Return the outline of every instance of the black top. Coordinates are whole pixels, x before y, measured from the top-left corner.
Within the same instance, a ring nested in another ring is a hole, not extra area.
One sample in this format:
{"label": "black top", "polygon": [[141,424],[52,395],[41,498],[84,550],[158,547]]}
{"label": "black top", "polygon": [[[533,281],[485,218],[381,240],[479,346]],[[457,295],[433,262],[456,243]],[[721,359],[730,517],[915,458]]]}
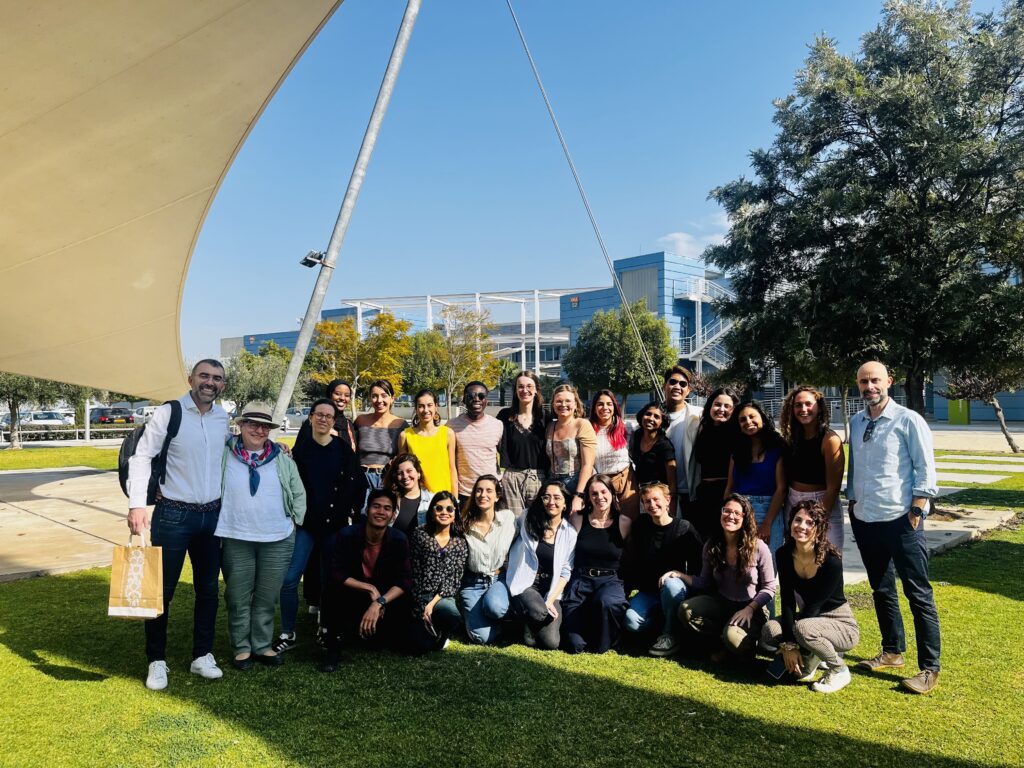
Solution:
{"label": "black top", "polygon": [[[350,428],[351,422],[343,412],[336,411],[334,427],[338,437],[355,450],[355,446],[352,443],[352,436],[354,436],[354,430],[350,433]],[[307,440],[312,440],[312,433],[311,424],[308,418],[302,421],[294,443],[293,450],[298,447]]]}
{"label": "black top", "polygon": [[504,408],[496,415],[503,426],[503,432],[498,449],[502,468],[515,470],[536,469],[547,471],[549,462],[545,447],[545,419],[535,419],[529,430],[524,430],[517,420],[516,415],[512,408]]}
{"label": "black top", "polygon": [[[786,543],[776,553],[782,608],[780,618],[783,640],[794,642],[793,626],[795,621],[803,619],[816,617],[840,607],[846,602],[843,586],[843,571],[841,558],[834,553],[827,554],[824,561],[812,578],[805,579],[797,575],[794,566],[791,543]],[[795,594],[799,594],[803,600],[804,606],[797,614]]]}
{"label": "black top", "polygon": [[826,486],[826,467],[822,449],[824,438],[831,431],[825,431],[808,440],[803,439],[802,435],[795,438],[793,444],[788,447],[784,455],[786,477],[790,480],[810,485]]}
{"label": "black top", "polygon": [[386,528],[381,548],[370,578],[365,577],[363,570],[363,557],[366,544],[365,522],[348,526],[341,530],[337,538],[334,555],[329,574],[333,582],[340,584],[350,577],[374,585],[382,595],[397,585],[408,595],[412,585],[412,579],[409,543],[405,534],[393,528]]}
{"label": "black top", "polygon": [[458,592],[468,554],[468,548],[465,538],[456,536],[451,537],[447,545],[442,549],[436,539],[423,527],[415,529],[410,537],[412,552],[413,601],[417,617],[422,616],[424,607],[438,594],[443,598],[454,598]]}
{"label": "black top", "polygon": [[393,527],[404,532],[407,536],[411,536],[412,532],[418,527],[418,511],[420,506],[421,496],[412,498],[401,497],[399,500],[399,513],[393,525]]}
{"label": "black top", "polygon": [[729,462],[733,447],[733,436],[728,426],[723,425],[716,427],[705,426],[697,434],[694,445],[695,458],[700,468],[702,478],[727,478]]}
{"label": "black top", "polygon": [[653,482],[668,483],[666,462],[675,459],[675,450],[668,438],[663,434],[658,437],[650,451],[644,452],[640,448],[643,435],[642,430],[637,430],[633,435],[630,447],[630,457],[634,463],[637,485]]}
{"label": "black top", "polygon": [[625,543],[622,537],[618,520],[614,519],[607,528],[597,528],[590,524],[589,515],[585,515],[576,541],[574,560],[574,569],[582,573],[591,568],[611,570],[619,570]]}
{"label": "black top", "polygon": [[296,464],[307,495],[306,512],[302,527],[313,533],[335,532],[349,523],[351,515],[358,512],[363,505],[367,484],[365,476],[352,449],[339,437],[333,437],[326,446],[322,446],[311,438],[293,448],[292,457]]}
{"label": "black top", "polygon": [[537,547],[538,569],[534,584],[534,588],[544,596],[545,596],[550,589],[553,577],[554,547],[554,543],[540,540]]}
{"label": "black top", "polygon": [[629,542],[623,561],[623,572],[627,594],[634,589],[650,592],[658,592],[658,579],[668,571],[677,570],[690,575],[700,574],[703,562],[703,542],[689,521],[673,518],[666,526],[658,527],[649,515],[644,514],[639,516],[632,525]]}

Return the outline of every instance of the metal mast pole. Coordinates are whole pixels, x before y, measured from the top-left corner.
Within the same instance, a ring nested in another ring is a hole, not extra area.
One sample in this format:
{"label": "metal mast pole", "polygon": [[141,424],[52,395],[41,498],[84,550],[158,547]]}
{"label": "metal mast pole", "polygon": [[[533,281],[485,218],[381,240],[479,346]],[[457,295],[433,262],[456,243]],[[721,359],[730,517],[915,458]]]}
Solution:
{"label": "metal mast pole", "polygon": [[327,250],[321,262],[321,266],[274,411],[274,421],[281,422],[294,391],[335,266],[366,172],[397,78],[421,4],[421,0],[408,0],[404,15],[395,42],[359,151]]}

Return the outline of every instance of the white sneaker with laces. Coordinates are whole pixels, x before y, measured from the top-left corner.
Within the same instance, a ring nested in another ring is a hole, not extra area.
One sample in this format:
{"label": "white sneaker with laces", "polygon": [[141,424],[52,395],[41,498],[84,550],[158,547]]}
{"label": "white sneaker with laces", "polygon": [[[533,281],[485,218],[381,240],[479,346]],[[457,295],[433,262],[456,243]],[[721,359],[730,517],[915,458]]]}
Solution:
{"label": "white sneaker with laces", "polygon": [[211,652],[192,661],[190,668],[191,673],[198,675],[206,679],[218,679],[223,676],[223,672],[217,665],[217,664]]}
{"label": "white sneaker with laces", "polygon": [[828,669],[820,679],[811,685],[812,690],[821,693],[832,693],[840,690],[851,682],[851,674],[848,667],[845,665],[838,669]]}
{"label": "white sneaker with laces", "polygon": [[168,669],[165,661],[161,660],[152,662],[149,665],[147,678],[145,684],[149,690],[162,690],[166,688],[168,684]]}

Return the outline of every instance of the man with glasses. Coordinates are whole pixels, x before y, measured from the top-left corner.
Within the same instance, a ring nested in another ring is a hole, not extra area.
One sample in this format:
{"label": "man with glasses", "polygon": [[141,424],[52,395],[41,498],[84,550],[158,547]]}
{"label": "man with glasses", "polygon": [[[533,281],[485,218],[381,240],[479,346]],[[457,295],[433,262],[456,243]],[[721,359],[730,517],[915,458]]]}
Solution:
{"label": "man with glasses", "polygon": [[166,648],[168,612],[187,552],[192,565],[195,602],[191,672],[206,679],[217,679],[223,676],[212,654],[218,598],[221,542],[214,534],[218,523],[221,498],[221,463],[228,430],[229,415],[214,402],[222,393],[226,384],[224,367],[218,360],[206,359],[196,363],[188,379],[191,390],[180,399],[180,425],[168,448],[165,479],[160,486],[160,494],[150,519],[147,502],[152,460],[161,453],[171,420],[172,405],[168,403],[156,408],[130,460],[127,487],[129,499],[128,525],[133,534],[142,534],[147,527],[152,529],[151,544],[162,547],[164,613],[158,617],[145,622],[146,651],[149,663],[146,685],[151,691],[167,688]]}
{"label": "man with glasses", "polygon": [[478,477],[486,474],[497,475],[497,450],[503,434],[503,422],[486,413],[488,389],[481,381],[472,381],[465,385],[463,399],[465,412],[450,420],[447,426],[456,436],[456,461],[459,484],[458,492],[461,505],[467,500]]}
{"label": "man with glasses", "polygon": [[852,530],[871,585],[883,646],[879,654],[856,665],[869,672],[904,666],[905,634],[896,591],[896,574],[900,578],[913,615],[920,673],[900,682],[909,692],[925,694],[937,687],[939,673],[940,639],[939,623],[928,572],[928,553],[923,532],[929,501],[938,494],[932,438],[929,428],[920,414],[896,404],[887,393],[893,382],[883,364],[874,361],[863,364],[857,374],[857,384],[866,407],[851,418],[847,494]]}
{"label": "man with glasses", "polygon": [[676,467],[676,490],[678,501],[678,510],[674,516],[685,518],[690,499],[691,488],[695,492],[697,484],[694,476],[696,468],[696,460],[693,448],[701,415],[702,409],[685,401],[691,392],[691,372],[679,364],[666,370],[663,377],[664,406],[670,422],[665,433],[675,449]]}

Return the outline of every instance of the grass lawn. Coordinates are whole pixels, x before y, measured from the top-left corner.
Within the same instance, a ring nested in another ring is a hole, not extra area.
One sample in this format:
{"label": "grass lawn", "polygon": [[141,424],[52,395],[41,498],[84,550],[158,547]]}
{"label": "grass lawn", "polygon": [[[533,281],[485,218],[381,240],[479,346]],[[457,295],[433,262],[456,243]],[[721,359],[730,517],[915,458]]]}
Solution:
{"label": "grass lawn", "polygon": [[[151,765],[477,766],[766,766],[1018,766],[1024,764],[1024,622],[1020,621],[1024,589],[1024,529],[1002,530],[933,560],[933,576],[943,632],[943,668],[940,688],[928,698],[900,693],[897,679],[916,670],[913,650],[901,674],[855,675],[851,686],[826,697],[798,685],[769,685],[761,662],[746,668],[716,668],[697,660],[661,660],[613,653],[597,657],[538,652],[521,647],[481,648],[454,642],[446,652],[415,660],[384,654],[350,653],[336,675],[317,673],[309,642],[292,651],[284,668],[238,673],[228,668],[222,681],[206,682],[188,674],[192,601],[186,573],[172,609],[170,645],[170,688],[161,694],[145,691],[141,625],[105,618],[108,570],[0,584],[0,766]],[[861,586],[850,591],[864,637],[850,660],[873,655],[880,645],[869,593]],[[224,663],[230,658],[222,609],[215,653]],[[308,616],[300,617],[300,636],[309,639]],[[911,649],[914,628],[905,610]]]}

